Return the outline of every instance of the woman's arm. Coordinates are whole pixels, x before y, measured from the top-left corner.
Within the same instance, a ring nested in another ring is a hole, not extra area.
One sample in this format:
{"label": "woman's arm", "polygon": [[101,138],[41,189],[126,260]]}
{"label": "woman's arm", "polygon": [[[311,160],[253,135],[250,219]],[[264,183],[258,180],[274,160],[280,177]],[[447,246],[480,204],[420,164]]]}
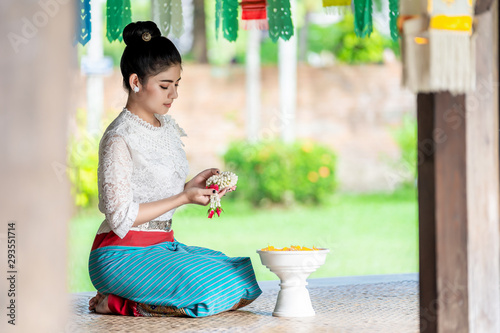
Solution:
{"label": "woman's arm", "polygon": [[[120,238],[124,238],[130,228],[155,219],[167,212],[184,204],[192,203],[202,205],[208,205],[213,190],[205,188],[206,179],[217,173],[218,169],[208,169],[196,176],[186,184],[184,191],[177,195],[152,202],[139,204],[133,200],[131,181],[133,166],[131,155],[125,142],[120,136],[111,133],[103,137],[101,146],[98,171],[99,195],[100,200],[99,205],[100,211],[104,213],[111,228]],[[219,190],[219,196],[225,195],[227,189]]]}
{"label": "woman's arm", "polygon": [[[173,209],[185,204],[191,204],[208,205],[210,201],[210,195],[217,192],[212,189],[206,189],[206,180],[213,175],[219,174],[220,173],[219,169],[211,168],[201,172],[184,185],[184,191],[171,197],[152,202],[140,204],[139,207],[139,212],[133,226],[137,226],[154,219]],[[218,191],[219,197],[222,197],[227,192],[235,190],[235,187],[231,188],[225,188]]]}
{"label": "woman's arm", "polygon": [[[146,222],[151,221],[169,211],[182,205],[192,203],[192,204],[207,205],[210,200],[210,195],[216,192],[215,190],[201,188],[191,187],[176,195],[156,201],[147,203],[143,203],[139,205],[139,211],[136,219],[132,226],[137,226]],[[225,192],[220,191],[218,196],[222,196]]]}

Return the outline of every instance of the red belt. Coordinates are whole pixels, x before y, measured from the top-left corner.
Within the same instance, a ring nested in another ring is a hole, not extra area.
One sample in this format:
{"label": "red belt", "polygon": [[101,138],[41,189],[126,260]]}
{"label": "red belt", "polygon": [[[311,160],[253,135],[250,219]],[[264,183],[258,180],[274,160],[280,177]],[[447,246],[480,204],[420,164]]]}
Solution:
{"label": "red belt", "polygon": [[173,230],[167,231],[154,231],[150,230],[146,231],[129,230],[123,239],[118,236],[112,231],[105,233],[97,234],[94,240],[91,251],[95,249],[107,246],[134,246],[141,247],[153,245],[164,242],[169,241],[171,242],[174,241],[174,235]]}

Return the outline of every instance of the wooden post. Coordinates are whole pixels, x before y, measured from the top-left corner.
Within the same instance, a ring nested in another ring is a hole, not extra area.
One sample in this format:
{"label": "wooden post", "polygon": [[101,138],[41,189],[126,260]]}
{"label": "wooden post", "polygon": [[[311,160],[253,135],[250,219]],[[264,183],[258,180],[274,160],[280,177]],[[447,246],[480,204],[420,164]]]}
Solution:
{"label": "wooden post", "polygon": [[[72,44],[76,13],[74,1],[43,1],[20,0],[0,2],[0,49],[0,99],[1,103],[0,122],[0,291],[0,332],[69,332],[77,329],[67,323],[70,311],[66,284],[67,258],[66,245],[67,225],[71,215],[71,194],[66,172],[68,125],[68,118],[73,110],[70,103],[72,80],[76,73],[76,51]],[[7,249],[14,250],[9,253],[12,261],[8,262]]]}
{"label": "wooden post", "polygon": [[467,175],[466,164],[466,140],[465,95],[453,96],[447,92],[435,94],[435,133],[440,132],[442,137],[436,143],[435,157],[436,225],[437,302],[438,312],[438,332],[468,332],[468,284],[467,239],[467,194],[466,179]]}
{"label": "wooden post", "polygon": [[433,138],[434,122],[434,114],[435,110],[434,103],[435,98],[434,94],[418,94],[417,101],[418,143],[418,189],[419,211],[419,245],[420,299],[420,326],[422,332],[434,333],[437,332],[437,312],[436,259],[435,210],[435,163],[434,159],[435,145]]}
{"label": "wooden post", "polygon": [[498,4],[496,0],[491,10],[477,16],[477,31],[476,63],[477,79],[475,92],[467,95],[467,138],[466,142],[467,150],[467,173],[468,247],[467,251],[468,275],[469,323],[472,332],[500,332],[500,290],[499,207],[499,180],[498,132],[499,124],[498,109],[498,64],[497,57],[498,39],[497,34]]}
{"label": "wooden post", "polygon": [[432,94],[418,94],[419,185],[420,279],[420,323],[422,332],[500,332],[500,289],[499,206],[499,154],[498,131],[499,127],[497,82],[498,78],[497,27],[498,8],[495,1],[492,8],[477,17],[477,41],[476,52],[477,88],[474,93],[454,96],[447,92]]}

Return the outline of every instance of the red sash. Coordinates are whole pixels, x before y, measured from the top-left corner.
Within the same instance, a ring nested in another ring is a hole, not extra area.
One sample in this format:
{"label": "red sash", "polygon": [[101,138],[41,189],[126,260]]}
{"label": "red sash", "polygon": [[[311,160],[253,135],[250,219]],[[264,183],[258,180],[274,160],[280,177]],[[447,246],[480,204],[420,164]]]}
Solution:
{"label": "red sash", "polygon": [[95,249],[107,246],[134,246],[141,247],[153,245],[164,242],[169,241],[171,242],[174,241],[174,235],[173,230],[168,232],[159,230],[155,231],[150,230],[146,231],[129,230],[125,237],[122,239],[118,236],[112,231],[105,233],[97,234],[94,240],[91,251]]}

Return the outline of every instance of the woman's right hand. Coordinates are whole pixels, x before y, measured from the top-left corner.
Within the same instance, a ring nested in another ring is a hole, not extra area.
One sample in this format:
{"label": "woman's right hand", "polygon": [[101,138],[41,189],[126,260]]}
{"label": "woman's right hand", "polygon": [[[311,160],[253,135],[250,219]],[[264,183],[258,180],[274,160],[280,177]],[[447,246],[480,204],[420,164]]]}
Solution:
{"label": "woman's right hand", "polygon": [[184,191],[186,197],[189,203],[201,205],[205,206],[209,204],[210,202],[210,197],[211,195],[216,193],[216,191],[212,189],[205,189],[197,187],[190,187]]}

